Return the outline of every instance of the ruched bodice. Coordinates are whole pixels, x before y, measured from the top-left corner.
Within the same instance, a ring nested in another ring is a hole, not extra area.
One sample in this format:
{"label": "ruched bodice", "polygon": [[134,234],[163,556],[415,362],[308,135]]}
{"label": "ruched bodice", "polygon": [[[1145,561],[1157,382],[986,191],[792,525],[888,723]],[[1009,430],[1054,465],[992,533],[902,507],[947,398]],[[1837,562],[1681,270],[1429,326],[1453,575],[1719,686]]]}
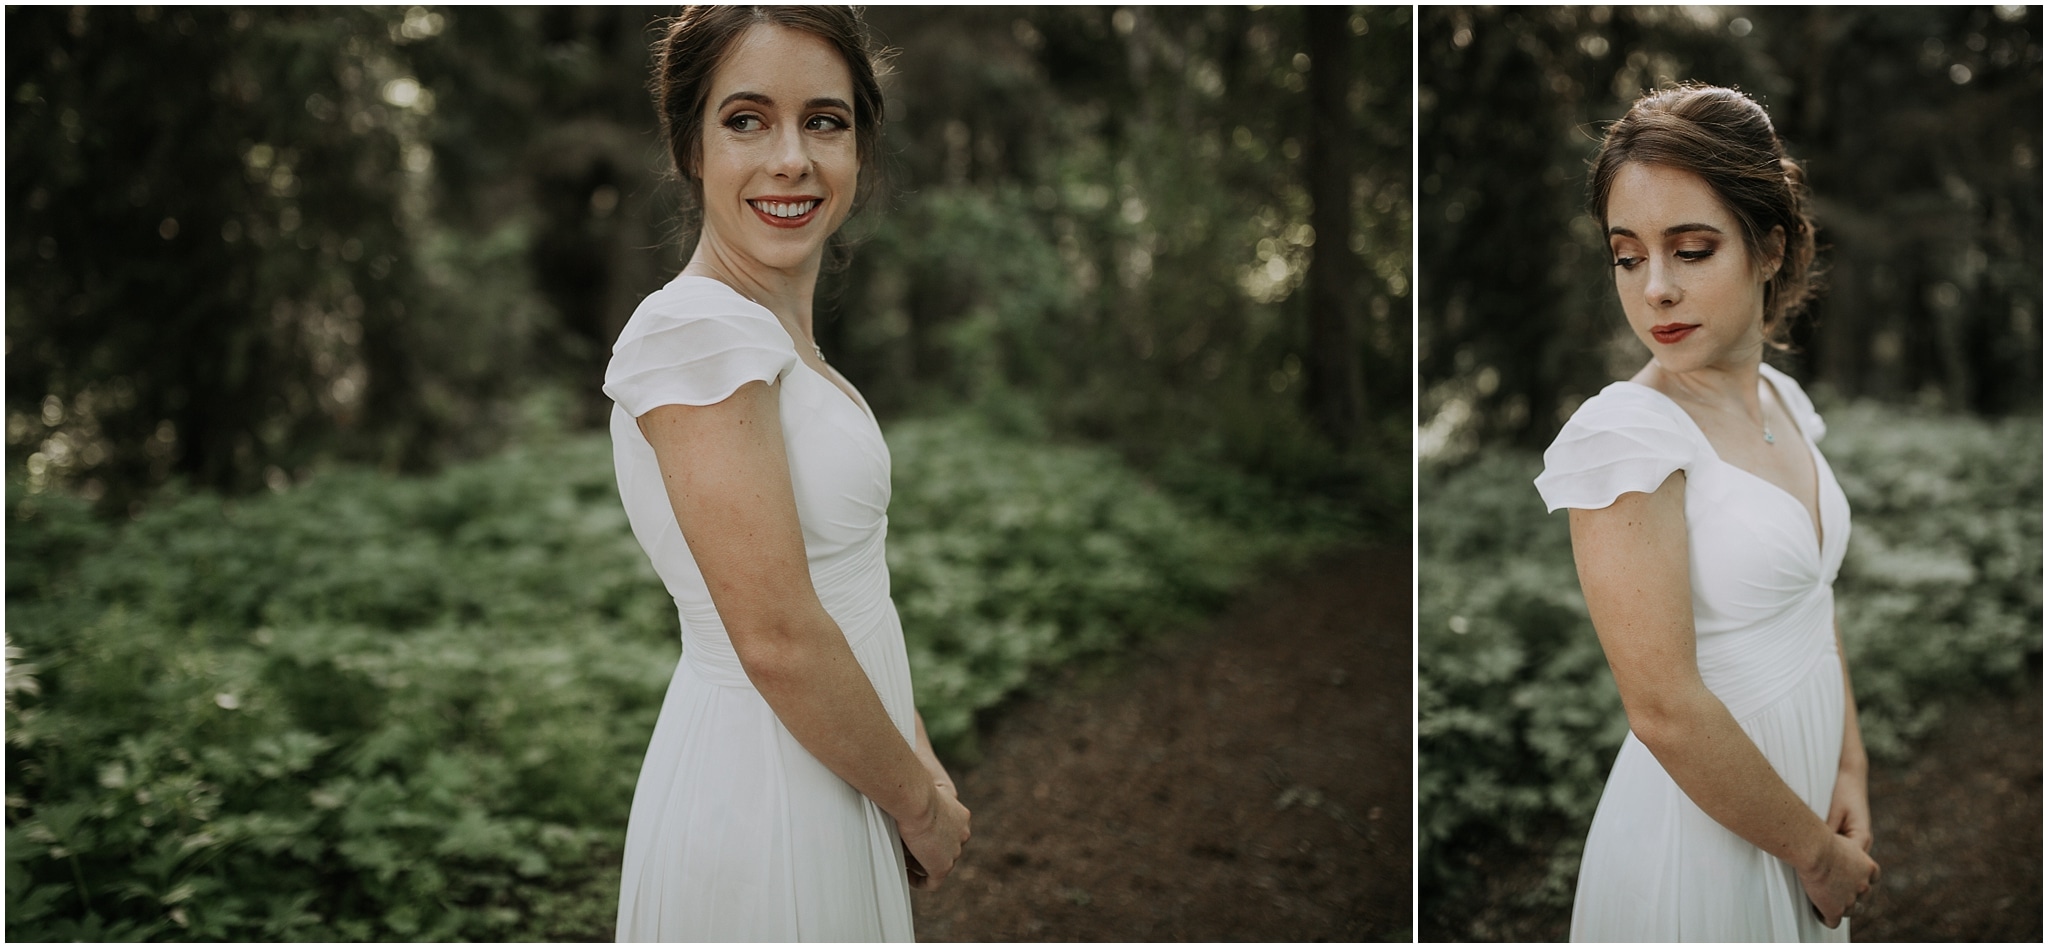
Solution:
{"label": "ruched bodice", "polygon": [[[1616,382],[1582,405],[1545,455],[1545,470],[1535,483],[1549,508],[1604,509],[1624,492],[1654,492],[1673,471],[1685,471],[1685,519],[1698,669],[1707,688],[1720,699],[1788,785],[1819,815],[1826,815],[1841,746],[1844,710],[1832,591],[1850,533],[1848,504],[1818,447],[1826,428],[1797,383],[1763,365],[1760,395],[1780,398],[1798,423],[1818,477],[1819,536],[1806,506],[1781,487],[1720,459],[1701,429],[1681,407],[1656,390],[1630,382]],[[1712,821],[1685,796],[1643,745],[1631,733],[1610,775],[1583,858],[1572,930],[1574,940],[1839,940],[1847,937],[1847,924],[1830,932],[1813,919],[1791,870]]]}
{"label": "ruched bodice", "polygon": [[900,622],[890,596],[885,551],[890,483],[890,455],[875,421],[851,394],[799,360],[791,336],[773,314],[715,280],[681,275],[644,301],[622,332],[606,375],[618,486],[633,531],[677,605],[683,650],[636,789],[622,876],[618,937],[627,940],[907,940],[911,937],[907,881],[893,822],[795,742],[747,677],[674,513],[655,453],[636,423],[638,416],[661,405],[712,405],[755,380],[777,386],[778,415],[812,584],[906,742],[914,737],[914,703]]}

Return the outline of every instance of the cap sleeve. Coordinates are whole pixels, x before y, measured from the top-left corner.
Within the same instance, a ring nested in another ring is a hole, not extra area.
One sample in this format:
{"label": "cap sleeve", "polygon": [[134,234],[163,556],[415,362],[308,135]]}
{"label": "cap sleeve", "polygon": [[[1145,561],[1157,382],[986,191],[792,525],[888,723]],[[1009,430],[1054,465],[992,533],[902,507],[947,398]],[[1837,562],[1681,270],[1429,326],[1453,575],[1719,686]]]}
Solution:
{"label": "cap sleeve", "polygon": [[1545,468],[1534,484],[1551,512],[1563,508],[1600,509],[1611,505],[1622,493],[1656,491],[1674,470],[1690,470],[1699,456],[1699,443],[1688,419],[1674,418],[1675,406],[1660,405],[1655,391],[1619,382],[1583,404],[1544,453]]}
{"label": "cap sleeve", "polygon": [[789,336],[771,314],[737,295],[699,292],[681,294],[665,289],[644,301],[616,342],[605,376],[604,392],[633,417],[667,404],[699,406],[722,402],[747,381],[761,381],[774,385],[795,366],[797,357]]}
{"label": "cap sleeve", "polygon": [[1785,407],[1810,441],[1817,443],[1823,439],[1826,433],[1826,425],[1801,386],[1789,376],[1768,364],[1760,365],[1760,373],[1767,378],[1783,400]]}

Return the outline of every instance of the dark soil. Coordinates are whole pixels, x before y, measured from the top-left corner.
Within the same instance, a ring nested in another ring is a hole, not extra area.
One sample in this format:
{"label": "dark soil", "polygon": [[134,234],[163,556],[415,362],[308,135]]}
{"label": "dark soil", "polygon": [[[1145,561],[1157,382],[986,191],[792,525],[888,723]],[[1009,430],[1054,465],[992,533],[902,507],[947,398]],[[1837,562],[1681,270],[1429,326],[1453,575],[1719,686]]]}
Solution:
{"label": "dark soil", "polygon": [[1871,853],[1882,869],[1878,890],[1851,927],[1854,941],[2042,941],[2042,690],[2038,680],[2014,697],[1981,699],[1950,710],[1934,736],[1908,762],[1875,768],[1871,788],[1875,844]]}
{"label": "dark soil", "polygon": [[[2013,696],[1986,695],[1951,708],[1938,726],[1904,761],[1874,763],[1870,788],[1876,843],[1871,854],[1881,865],[1881,882],[1851,925],[1854,941],[2042,941],[2042,688],[2036,680]],[[1470,855],[1486,878],[1481,896],[1466,905],[1424,905],[1423,939],[1437,941],[1563,941],[1568,929],[1569,905],[1532,906],[1520,895],[1537,890],[1545,875],[1549,852],[1564,841],[1559,834],[1526,846]]]}
{"label": "dark soil", "polygon": [[1156,642],[1115,672],[1072,674],[1043,695],[1006,708],[984,738],[980,763],[957,771],[963,802],[974,811],[974,836],[957,870],[938,893],[913,893],[918,937],[926,941],[1411,940],[1412,560],[1401,551],[1351,553],[1255,591],[1209,629]]}

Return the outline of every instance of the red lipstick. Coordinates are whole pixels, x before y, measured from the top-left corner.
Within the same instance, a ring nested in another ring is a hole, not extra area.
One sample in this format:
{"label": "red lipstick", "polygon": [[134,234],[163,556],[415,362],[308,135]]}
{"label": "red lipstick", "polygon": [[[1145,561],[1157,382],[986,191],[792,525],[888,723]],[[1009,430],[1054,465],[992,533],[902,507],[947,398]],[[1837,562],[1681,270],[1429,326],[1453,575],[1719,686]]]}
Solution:
{"label": "red lipstick", "polygon": [[[823,203],[822,199],[810,196],[793,197],[763,197],[746,200],[750,207],[759,219],[771,226],[782,228],[801,228],[816,218]],[[790,210],[806,204],[810,205],[802,213],[791,216],[782,216],[772,213],[772,209]]]}
{"label": "red lipstick", "polygon": [[1682,340],[1698,329],[1700,324],[1671,323],[1653,327],[1649,332],[1660,344],[1674,344]]}

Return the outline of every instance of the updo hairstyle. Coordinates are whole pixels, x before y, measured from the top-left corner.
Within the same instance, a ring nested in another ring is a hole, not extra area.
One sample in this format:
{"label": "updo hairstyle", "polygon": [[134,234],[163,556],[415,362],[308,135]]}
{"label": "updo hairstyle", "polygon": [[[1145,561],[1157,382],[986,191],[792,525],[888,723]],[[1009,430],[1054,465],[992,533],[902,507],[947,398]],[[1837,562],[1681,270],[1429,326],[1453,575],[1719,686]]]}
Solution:
{"label": "updo hairstyle", "polygon": [[1811,200],[1801,167],[1786,154],[1764,109],[1747,95],[1732,89],[1689,82],[1645,94],[1607,132],[1591,168],[1589,208],[1604,232],[1608,226],[1607,207],[1614,179],[1626,163],[1639,162],[1691,172],[1701,177],[1742,228],[1744,241],[1753,262],[1767,259],[1772,228],[1782,226],[1785,238],[1781,265],[1765,286],[1763,321],[1764,339],[1778,349],[1788,348],[1789,320],[1817,291],[1814,227],[1807,210]]}
{"label": "updo hairstyle", "polygon": [[841,6],[690,6],[667,21],[655,51],[655,63],[650,88],[675,173],[689,184],[689,211],[702,208],[702,178],[694,171],[701,155],[705,111],[713,75],[739,39],[750,27],[766,23],[813,34],[832,44],[844,58],[853,79],[855,148],[863,172],[855,196],[854,207],[859,207],[873,185],[874,156],[884,120],[884,103],[878,79],[877,61],[883,55],[872,48],[869,30],[857,8]]}

